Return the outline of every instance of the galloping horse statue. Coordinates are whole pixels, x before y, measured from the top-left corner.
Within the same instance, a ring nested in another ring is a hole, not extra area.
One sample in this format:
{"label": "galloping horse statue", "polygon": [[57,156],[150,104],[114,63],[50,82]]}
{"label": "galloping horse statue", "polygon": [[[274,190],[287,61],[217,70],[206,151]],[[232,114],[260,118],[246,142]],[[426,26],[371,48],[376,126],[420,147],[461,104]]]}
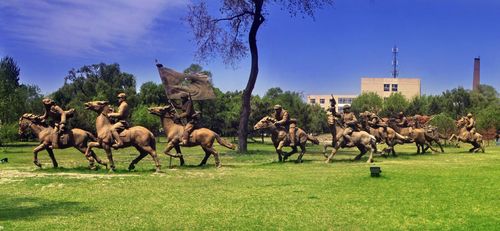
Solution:
{"label": "galloping horse statue", "polygon": [[468,151],[477,153],[480,149],[484,154],[485,150],[484,145],[484,141],[481,134],[480,134],[476,132],[472,138],[473,139],[468,139],[468,135],[469,131],[467,131],[466,124],[467,126],[466,117],[462,117],[456,121],[456,125],[459,130],[458,134],[451,134],[453,135],[449,138],[449,142],[450,141],[454,140],[472,144],[474,146]]}
{"label": "galloping horse statue", "polygon": [[[376,141],[377,143],[375,136],[371,135],[365,131],[354,131],[351,136],[351,139],[354,144],[353,147],[357,147],[360,152],[353,160],[360,160],[362,156],[366,154],[367,151],[370,151],[370,154],[367,163],[373,162],[373,152],[377,153]],[[346,128],[340,122],[337,117],[333,116],[333,125],[330,125],[330,129],[332,136],[332,143],[333,149],[330,155],[325,155],[326,158],[325,163],[329,163],[332,158],[334,157],[338,150],[338,149],[342,148],[347,147],[345,144],[346,142],[342,134]]]}
{"label": "galloping horse statue", "polygon": [[417,154],[423,153],[427,152],[425,151],[430,148],[433,152],[439,152],[439,151],[433,148],[431,144],[431,140],[437,143],[441,149],[441,152],[445,152],[444,151],[438,139],[437,140],[432,137],[431,134],[427,134],[426,130],[422,128],[412,128],[410,133],[410,127],[404,127],[402,128],[398,126],[394,120],[389,120],[389,126],[397,132],[404,136],[406,136],[410,138],[415,142],[417,149]]}
{"label": "galloping horse statue", "polygon": [[[140,155],[130,163],[128,170],[133,170],[136,164],[146,156],[149,154],[155,162],[156,172],[161,172],[161,168],[158,157],[156,153],[156,143],[154,135],[146,128],[141,126],[134,126],[124,130],[119,134],[124,144],[122,148],[133,146],[139,151]],[[96,120],[97,142],[93,142],[89,143],[86,153],[91,152],[91,149],[95,147],[104,149],[107,155],[108,161],[108,166],[110,167],[110,171],[114,171],[115,167],[112,155],[111,146],[113,141],[111,131],[112,124],[108,116],[108,114],[111,110],[107,101],[93,101],[85,103],[85,108],[96,112],[99,114]]]}
{"label": "galloping horse statue", "polygon": [[286,146],[290,146],[290,139],[287,130],[282,127],[278,127],[274,124],[277,120],[267,115],[254,125],[254,130],[266,129],[271,131],[271,138],[276,150],[278,157],[279,162],[286,161],[288,158],[290,156],[297,152],[297,146],[300,146],[301,152],[298,156],[295,162],[300,163],[302,162],[302,158],[306,151],[306,143],[308,140],[315,144],[319,144],[319,140],[311,135],[309,135],[303,130],[297,127],[296,138],[297,142],[295,142],[295,146],[291,146],[292,150],[290,153],[283,153],[282,148]]}
{"label": "galloping horse statue", "polygon": [[368,125],[368,121],[371,114],[370,112],[363,112],[359,114],[362,120],[361,125],[362,129],[375,137],[378,143],[384,143],[388,146],[384,150],[388,153],[392,153],[393,157],[397,155],[394,148],[395,145],[400,144],[409,143],[409,138],[399,133],[392,128],[388,126],[385,130],[383,127],[375,128]]}
{"label": "galloping horse statue", "polygon": [[[52,145],[52,136],[55,135],[55,129],[44,122],[37,116],[32,114],[27,113],[20,117],[19,122],[19,128],[18,132],[20,136],[25,133],[27,129],[30,129],[37,137],[41,144],[33,150],[34,158],[33,162],[36,166],[41,167],[41,165],[38,159],[38,152],[45,150],[49,153],[54,168],[58,168],[58,164],[53,152]],[[56,146],[60,149],[65,149],[71,147],[73,147],[83,153],[89,162],[89,169],[96,169],[94,162],[95,159],[99,164],[105,164],[92,151],[86,154],[86,151],[88,143],[96,141],[96,138],[90,132],[77,128],[69,130],[64,136],[66,140],[58,145]]]}
{"label": "galloping horse statue", "polygon": [[[181,167],[185,162],[180,147],[180,141],[184,130],[183,126],[174,122],[175,110],[171,105],[166,106],[148,108],[149,113],[160,117],[162,126],[165,132],[168,144],[164,152],[166,155],[180,159],[180,163]],[[221,163],[219,158],[219,154],[213,147],[215,139],[220,145],[233,150],[235,149],[235,145],[222,138],[218,134],[211,130],[206,128],[196,128],[191,133],[187,145],[182,145],[188,147],[201,146],[205,153],[205,156],[199,165],[200,166],[206,165],[208,158],[212,155],[214,156],[215,162],[217,168],[221,167]],[[177,153],[178,154],[170,154],[170,152],[174,147]]]}

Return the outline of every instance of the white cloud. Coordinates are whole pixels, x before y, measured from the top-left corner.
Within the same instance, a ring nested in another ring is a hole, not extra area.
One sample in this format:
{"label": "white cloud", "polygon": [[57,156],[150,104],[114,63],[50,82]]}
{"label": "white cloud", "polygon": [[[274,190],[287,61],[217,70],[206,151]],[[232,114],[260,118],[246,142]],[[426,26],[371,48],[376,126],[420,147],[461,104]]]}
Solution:
{"label": "white cloud", "polygon": [[57,54],[73,55],[102,53],[104,50],[126,46],[134,43],[143,36],[149,33],[156,19],[160,17],[164,18],[167,10],[186,5],[187,0],[150,0],[146,1],[132,0],[109,0],[105,1],[95,0],[40,0],[34,1],[2,0],[0,4],[0,20],[4,21],[0,26],[0,32],[3,31],[14,40],[20,40]]}

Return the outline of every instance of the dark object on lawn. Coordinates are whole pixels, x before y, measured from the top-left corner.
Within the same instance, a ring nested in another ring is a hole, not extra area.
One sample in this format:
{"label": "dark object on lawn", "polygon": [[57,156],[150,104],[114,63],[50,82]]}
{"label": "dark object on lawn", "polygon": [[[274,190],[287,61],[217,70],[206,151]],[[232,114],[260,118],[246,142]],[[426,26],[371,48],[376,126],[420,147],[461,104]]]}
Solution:
{"label": "dark object on lawn", "polygon": [[4,158],[0,160],[0,163],[8,163],[8,158]]}
{"label": "dark object on lawn", "polygon": [[381,168],[377,166],[371,166],[370,168],[370,172],[372,177],[379,177],[381,172],[382,172]]}

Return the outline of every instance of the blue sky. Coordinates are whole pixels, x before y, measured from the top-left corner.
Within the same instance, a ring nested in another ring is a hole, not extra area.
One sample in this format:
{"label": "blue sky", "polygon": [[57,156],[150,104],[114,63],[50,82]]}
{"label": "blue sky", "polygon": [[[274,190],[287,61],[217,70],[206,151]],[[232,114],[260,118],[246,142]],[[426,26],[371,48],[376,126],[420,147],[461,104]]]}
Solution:
{"label": "blue sky", "polygon": [[[473,57],[481,56],[481,83],[492,85],[500,91],[500,31],[497,26],[500,19],[500,0],[338,0],[334,6],[317,12],[315,19],[290,16],[275,5],[269,5],[266,21],[258,32],[258,44],[260,51],[260,72],[254,93],[263,94],[268,88],[277,86],[306,94],[359,93],[361,77],[385,77],[391,74],[391,48],[396,44],[399,48],[400,77],[421,77],[423,94],[438,94],[445,90],[460,86],[470,88],[472,83]],[[138,86],[147,81],[161,82],[153,62],[156,58],[165,65],[180,71],[196,61],[194,57],[195,48],[189,28],[181,19],[186,13],[188,0],[109,1],[79,0],[36,1],[2,0],[0,4],[0,56],[13,56],[21,68],[21,82],[39,85],[43,93],[50,93],[62,86],[66,74],[70,69],[101,62],[110,63],[119,63],[123,71],[136,75]],[[249,72],[249,57],[239,62],[236,68],[224,65],[219,58],[201,64],[208,70],[212,71],[214,84],[223,90],[241,90],[245,87]],[[219,1],[209,0],[208,4],[214,5]]]}

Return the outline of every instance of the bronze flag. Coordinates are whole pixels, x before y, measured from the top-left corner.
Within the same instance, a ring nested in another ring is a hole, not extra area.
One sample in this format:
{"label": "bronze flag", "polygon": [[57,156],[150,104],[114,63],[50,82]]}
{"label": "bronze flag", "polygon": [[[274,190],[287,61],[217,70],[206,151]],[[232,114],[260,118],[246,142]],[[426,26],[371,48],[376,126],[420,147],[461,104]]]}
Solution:
{"label": "bronze flag", "polygon": [[198,73],[196,74],[186,74],[177,72],[171,69],[165,67],[161,64],[156,64],[168,98],[171,99],[180,99],[181,93],[190,93],[192,100],[199,100],[214,99],[216,98],[211,85],[209,81],[209,76]]}

